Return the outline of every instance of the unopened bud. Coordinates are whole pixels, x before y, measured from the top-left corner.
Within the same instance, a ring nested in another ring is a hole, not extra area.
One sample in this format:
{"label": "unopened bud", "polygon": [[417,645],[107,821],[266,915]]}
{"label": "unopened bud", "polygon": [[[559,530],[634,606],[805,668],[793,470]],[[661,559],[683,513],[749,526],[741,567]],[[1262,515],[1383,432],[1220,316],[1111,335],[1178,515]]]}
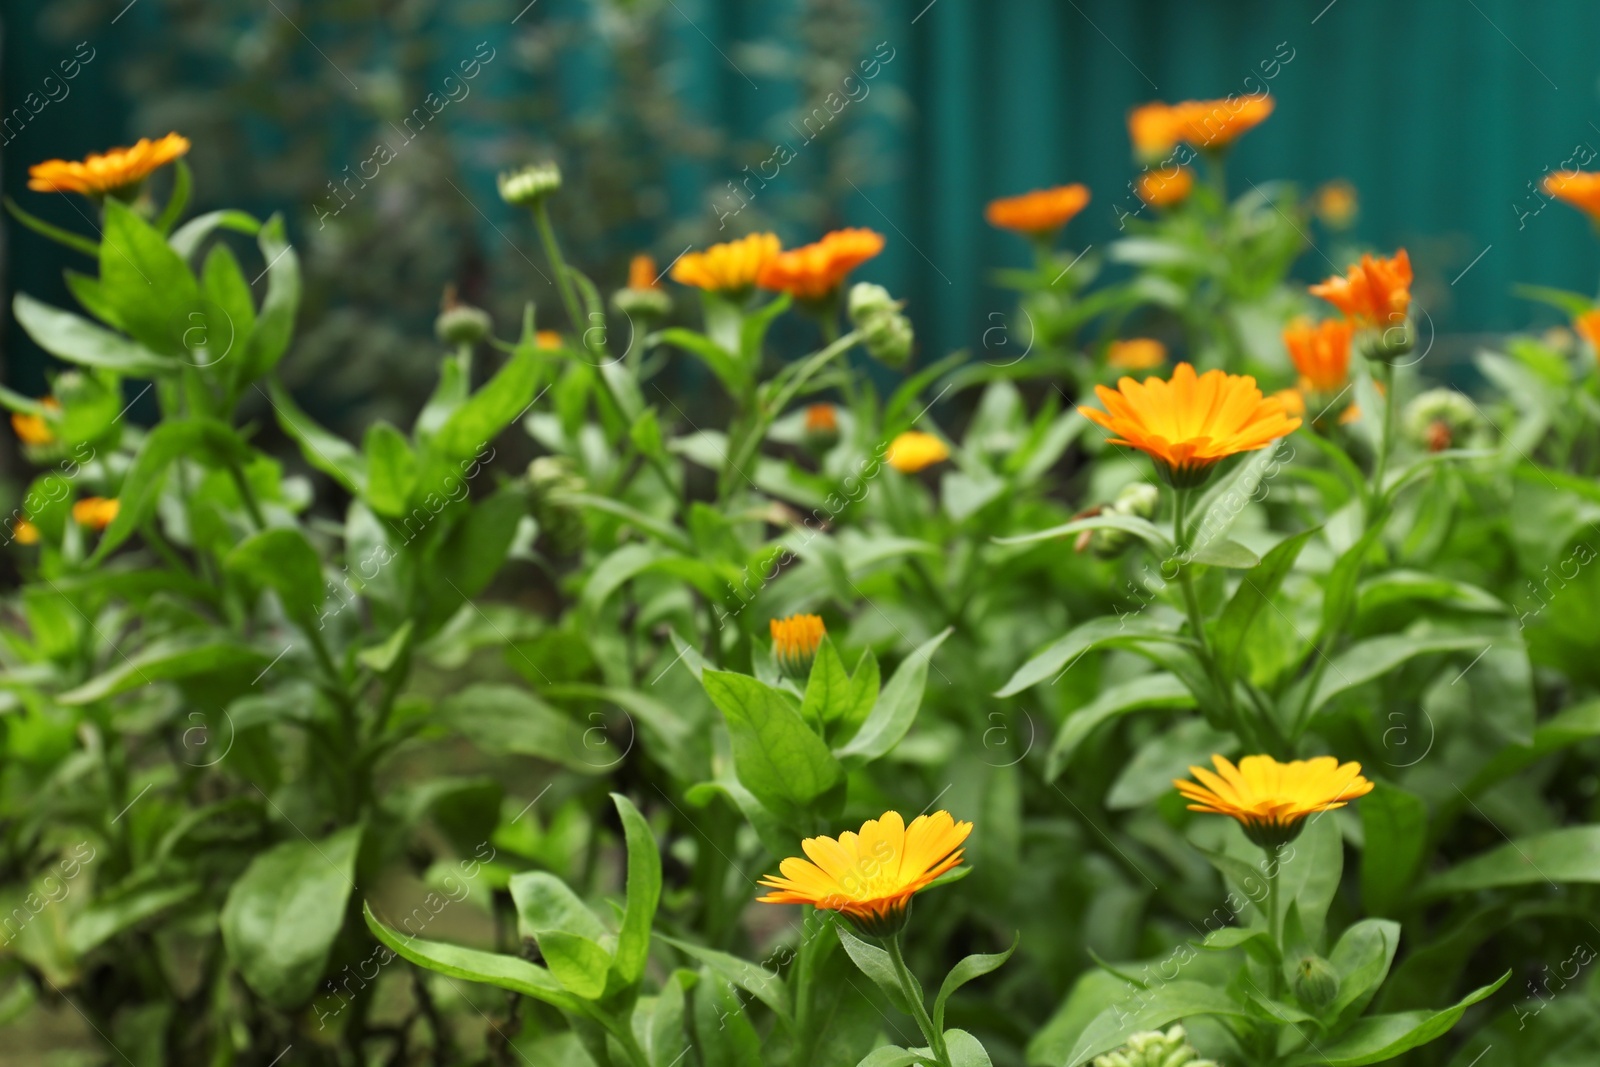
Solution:
{"label": "unopened bud", "polygon": [[559,189],[562,183],[559,167],[554,162],[542,162],[528,165],[516,170],[503,172],[498,176],[497,185],[502,199],[508,203],[519,206],[532,206],[549,194]]}
{"label": "unopened bud", "polygon": [[1334,1001],[1338,994],[1340,986],[1339,976],[1328,961],[1317,955],[1310,955],[1302,958],[1295,969],[1293,985],[1295,994],[1302,1003],[1313,1011],[1321,1011]]}
{"label": "unopened bud", "polygon": [[870,355],[887,366],[897,368],[903,366],[910,356],[914,341],[914,333],[911,323],[901,312],[902,303],[894,300],[883,286],[862,282],[852,286],[848,299],[848,311],[852,324],[863,334],[863,342]]}
{"label": "unopened bud", "polygon": [[1188,1042],[1186,1032],[1182,1026],[1174,1026],[1165,1033],[1158,1031],[1148,1031],[1132,1034],[1121,1048],[1097,1057],[1093,1062],[1093,1067],[1218,1067],[1215,1061],[1202,1058],[1197,1050]]}

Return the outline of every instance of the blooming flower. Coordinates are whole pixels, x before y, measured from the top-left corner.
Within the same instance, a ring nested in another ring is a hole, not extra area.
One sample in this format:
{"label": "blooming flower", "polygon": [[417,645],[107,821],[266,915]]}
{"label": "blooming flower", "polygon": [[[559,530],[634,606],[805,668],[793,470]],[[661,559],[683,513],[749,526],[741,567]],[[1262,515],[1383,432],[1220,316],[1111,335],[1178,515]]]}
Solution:
{"label": "blooming flower", "polygon": [[762,288],[788,292],[799,299],[817,300],[829,295],[855,267],[879,254],[884,246],[884,237],[870,229],[851,228],[830,232],[814,243],[774,255],[761,268],[756,280]]}
{"label": "blooming flower", "polygon": [[1359,264],[1351,264],[1344,276],[1334,276],[1319,284],[1308,287],[1311,293],[1333,304],[1358,324],[1383,329],[1404,322],[1409,306],[1413,275],[1407,251],[1401,248],[1393,257],[1383,258],[1364,254]]}
{"label": "blooming flower", "polygon": [[1300,419],[1288,416],[1282,399],[1264,397],[1254,378],[1212,370],[1199,376],[1187,362],[1178,364],[1169,382],[1152,376],[1141,383],[1123,376],[1115,390],[1096,385],[1096,393],[1107,411],[1081,406],[1079,412],[1117,435],[1109,441],[1143,450],[1155,461],[1157,472],[1167,484],[1183,489],[1203,483],[1215,463],[1236,453],[1264,448],[1299,427]]}
{"label": "blooming flower", "polygon": [[41,538],[40,530],[34,523],[25,518],[19,518],[14,521],[12,528],[13,537],[16,542],[23,545],[33,545],[38,543]]}
{"label": "blooming flower", "polygon": [[72,507],[72,518],[80,525],[96,530],[103,530],[115,519],[120,509],[120,502],[117,498],[87,497],[75,502]]}
{"label": "blooming flower", "polygon": [[1136,179],[1135,192],[1144,203],[1157,208],[1167,208],[1183,201],[1192,190],[1195,180],[1193,171],[1188,168],[1178,167],[1169,172],[1164,170],[1147,170]]}
{"label": "blooming flower", "polygon": [[1359,199],[1355,187],[1350,183],[1341,179],[1328,182],[1318,188],[1313,199],[1313,209],[1318,218],[1326,225],[1333,229],[1346,229],[1354,222],[1359,210]]}
{"label": "blooming flower", "polygon": [[1180,105],[1178,116],[1182,139],[1199,148],[1225,148],[1243,134],[1266,120],[1274,110],[1275,102],[1271,96],[1264,93],[1258,96],[1186,102]]}
{"label": "blooming flower", "polygon": [[[1576,318],[1573,323],[1575,331],[1590,344],[1600,358],[1600,307],[1583,313]],[[13,425],[17,416],[13,416]]]}
{"label": "blooming flower", "polygon": [[1373,783],[1362,777],[1360,763],[1341,763],[1331,756],[1281,763],[1267,755],[1245,756],[1237,767],[1222,755],[1213,755],[1216,773],[1192,765],[1190,771],[1201,784],[1185,780],[1173,780],[1178,790],[1189,802],[1190,810],[1228,815],[1238,821],[1249,839],[1264,848],[1273,848],[1293,840],[1303,830],[1305,816],[1345,806],[1346,802],[1371,792]]}
{"label": "blooming flower", "polygon": [[554,330],[537,330],[535,334],[535,348],[546,350],[553,350],[562,348],[564,343],[561,334]]}
{"label": "blooming flower", "polygon": [[1028,235],[1043,235],[1054,231],[1067,223],[1087,205],[1090,199],[1090,190],[1082,184],[1070,184],[990,201],[986,208],[984,217],[993,226]]}
{"label": "blooming flower", "polygon": [[[46,418],[42,415],[11,413],[11,424],[14,431],[21,442],[26,445],[47,445],[55,441],[55,434]],[[42,406],[53,411],[58,411],[61,405],[54,397],[46,397],[41,402]]]}
{"label": "blooming flower", "polygon": [[1137,156],[1142,159],[1158,159],[1172,150],[1181,138],[1180,112],[1171,105],[1159,101],[1141,105],[1130,110],[1127,120],[1130,138]]}
{"label": "blooming flower", "polygon": [[1163,365],[1167,358],[1166,348],[1160,341],[1150,338],[1134,338],[1112,341],[1107,350],[1107,366],[1119,370],[1149,370]]}
{"label": "blooming flower", "polygon": [[1600,173],[1573,171],[1561,171],[1549,174],[1542,183],[1546,193],[1583,211],[1600,222]]}
{"label": "blooming flower", "polygon": [[654,259],[647,254],[640,253],[630,259],[627,288],[639,290],[654,289],[660,288]]}
{"label": "blooming flower", "polygon": [[1296,318],[1283,332],[1282,336],[1292,361],[1300,376],[1300,389],[1309,392],[1335,392],[1347,383],[1353,325],[1347,320],[1337,319],[1327,320],[1315,325],[1305,318]]}
{"label": "blooming flower", "polygon": [[785,676],[802,683],[808,678],[818,649],[826,633],[823,620],[815,614],[797,614],[781,620],[773,619],[770,623],[774,657]]}
{"label": "blooming flower", "polygon": [[760,883],[776,891],[758,899],[766,903],[810,904],[821,909],[841,912],[868,936],[891,937],[903,926],[912,896],[961,862],[961,846],[972,830],[971,822],[956,822],[948,812],[942,810],[915,818],[908,828],[899,812],[887,811],[880,819],[868,820],[858,833],[846,831],[837,838],[819,837],[804,839],[801,847],[810,860],[788,857],[780,862],[781,875],[762,878]]}
{"label": "blooming flower", "polygon": [[671,269],[671,277],[681,284],[719,292],[736,292],[754,286],[763,268],[779,254],[781,246],[777,235],[759,232],[731,242],[714,245],[702,252],[685,253]]}
{"label": "blooming flower", "polygon": [[154,141],[144,137],[131,147],[114,148],[103,154],[90,154],[81,162],[56,159],[35,164],[29,168],[29,189],[42,192],[73,192],[88,196],[98,196],[126,191],[136,186],[155,170],[187,153],[191,142],[174,132]]}
{"label": "blooming flower", "polygon": [[911,474],[948,459],[950,454],[947,445],[937,436],[919,431],[907,431],[897,436],[891,443],[885,457],[889,465],[902,473]]}

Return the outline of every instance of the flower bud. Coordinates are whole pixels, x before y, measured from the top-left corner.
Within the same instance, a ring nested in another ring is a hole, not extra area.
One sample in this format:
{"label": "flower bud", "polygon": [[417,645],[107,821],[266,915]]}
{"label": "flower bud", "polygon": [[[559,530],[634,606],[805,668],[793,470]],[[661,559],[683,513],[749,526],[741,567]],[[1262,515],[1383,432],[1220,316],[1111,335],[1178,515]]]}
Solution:
{"label": "flower bud", "polygon": [[498,176],[497,185],[502,199],[511,205],[532,207],[549,194],[559,189],[562,183],[559,167],[553,161],[527,165],[517,170],[503,172]]}
{"label": "flower bud", "polygon": [[1165,1033],[1158,1031],[1148,1031],[1132,1034],[1121,1048],[1097,1057],[1093,1062],[1093,1067],[1219,1067],[1214,1061],[1202,1057],[1187,1040],[1186,1032],[1182,1026],[1174,1026]]}
{"label": "flower bud", "polygon": [[819,403],[806,408],[804,418],[803,442],[806,449],[815,455],[821,455],[829,451],[838,443],[840,436],[837,420],[837,411],[833,404]]}
{"label": "flower bud", "polygon": [[852,286],[848,299],[848,312],[852,323],[862,334],[865,347],[870,355],[887,366],[898,368],[904,365],[909,358],[914,340],[914,333],[910,321],[899,311],[903,303],[894,300],[883,286],[863,282]]}
{"label": "flower bud", "polygon": [[1405,436],[1415,446],[1436,452],[1460,446],[1480,434],[1484,427],[1483,417],[1471,400],[1464,395],[1448,388],[1435,388],[1420,394],[1407,405],[1402,416],[1402,425]]}
{"label": "flower bud", "polygon": [[572,461],[566,457],[545,456],[534,459],[529,465],[526,481],[530,513],[539,524],[541,536],[552,554],[558,556],[571,555],[582,549],[587,540],[587,530],[582,513],[577,506],[564,498],[566,494],[581,493],[587,488],[586,480],[578,473]]}
{"label": "flower bud", "polygon": [[[1153,485],[1143,482],[1136,482],[1124,487],[1113,503],[1099,510],[1099,514],[1113,514],[1148,519],[1154,516],[1160,500],[1160,490]],[[1112,527],[1093,530],[1088,545],[1098,558],[1111,559],[1122,554],[1132,542],[1132,534]]]}
{"label": "flower bud", "polygon": [[436,335],[441,342],[452,346],[477,344],[488,336],[492,327],[492,321],[488,313],[482,309],[447,298],[445,305],[435,320]]}
{"label": "flower bud", "polygon": [[1310,955],[1301,959],[1295,969],[1293,985],[1295,995],[1305,1006],[1315,1012],[1319,1012],[1332,1003],[1337,996],[1340,986],[1339,976],[1328,961],[1317,955]]}
{"label": "flower bud", "polygon": [[649,255],[639,254],[631,259],[627,286],[615,292],[613,296],[613,304],[618,311],[631,318],[649,320],[664,316],[671,310],[672,302],[669,294],[658,283],[654,260]]}
{"label": "flower bud", "polygon": [[819,647],[826,634],[824,622],[819,616],[810,614],[797,614],[784,619],[773,619],[770,623],[773,657],[782,672],[785,676],[803,686],[807,683]]}
{"label": "flower bud", "polygon": [[1361,343],[1362,352],[1367,359],[1379,363],[1392,363],[1411,353],[1415,347],[1416,333],[1414,325],[1408,317],[1401,322],[1384,328],[1370,330]]}

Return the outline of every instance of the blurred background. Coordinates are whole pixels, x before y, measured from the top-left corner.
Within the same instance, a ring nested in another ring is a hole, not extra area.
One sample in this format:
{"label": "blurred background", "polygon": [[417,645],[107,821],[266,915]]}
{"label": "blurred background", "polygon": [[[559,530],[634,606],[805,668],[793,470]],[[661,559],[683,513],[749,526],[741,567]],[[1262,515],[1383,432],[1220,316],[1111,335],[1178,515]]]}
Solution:
{"label": "blurred background", "polygon": [[[1229,167],[1233,194],[1276,178],[1311,188],[1342,178],[1359,190],[1357,214],[1343,233],[1314,229],[1296,272],[1310,281],[1342,268],[1351,245],[1408,246],[1418,270],[1418,300],[1442,334],[1439,356],[1464,358],[1483,334],[1555,323],[1555,314],[1513,295],[1517,281],[1592,291],[1600,256],[1586,220],[1539,192],[1546,171],[1595,164],[1600,6],[1579,0],[1275,0],[452,0],[5,0],[3,33],[4,194],[58,225],[86,229],[76,198],[28,192],[26,166],[177,130],[192,139],[197,211],[226,205],[285,214],[308,275],[298,347],[283,367],[292,384],[361,422],[414,409],[436,373],[431,322],[446,283],[494,312],[501,333],[513,333],[522,301],[550,297],[529,220],[495,195],[498,169],[554,157],[567,176],[556,219],[572,256],[606,288],[621,284],[630,254],[649,250],[663,267],[688,247],[768,227],[797,244],[837,225],[868,225],[888,237],[888,250],[859,273],[909,299],[923,361],[983,341],[1014,300],[990,282],[993,268],[1025,262],[1025,242],[983,224],[985,200],[1057,182],[1087,182],[1095,200],[1067,233],[1076,247],[1112,241],[1133,201],[1125,112],[1138,103],[1269,90],[1278,101],[1274,118],[1242,140]],[[31,395],[44,391],[47,358],[22,336],[8,312],[15,289],[70,306],[61,270],[86,264],[5,218],[5,382]]]}

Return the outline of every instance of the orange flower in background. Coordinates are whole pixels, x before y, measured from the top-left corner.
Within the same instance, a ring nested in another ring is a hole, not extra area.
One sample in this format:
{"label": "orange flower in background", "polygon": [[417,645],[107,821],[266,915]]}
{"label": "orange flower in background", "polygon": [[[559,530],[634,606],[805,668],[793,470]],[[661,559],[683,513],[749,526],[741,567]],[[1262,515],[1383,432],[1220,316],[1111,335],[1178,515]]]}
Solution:
{"label": "orange flower in background", "polygon": [[766,876],[759,882],[775,891],[757,899],[762,903],[806,904],[843,913],[864,933],[877,937],[891,937],[903,927],[912,897],[962,861],[962,845],[972,830],[971,822],[956,822],[948,812],[943,810],[917,817],[908,827],[899,813],[891,810],[863,825],[859,833],[846,831],[836,839],[823,836],[802,840],[802,848],[809,860],[790,856],[780,862],[780,876]]}
{"label": "orange flower in background", "polygon": [[891,443],[884,457],[887,463],[900,473],[913,474],[949,458],[950,452],[945,442],[935,435],[919,431],[907,431],[897,436]]}
{"label": "orange flower in background", "polygon": [[1281,399],[1264,397],[1253,377],[1233,375],[1215,369],[1198,376],[1190,363],[1179,363],[1169,382],[1152,376],[1141,383],[1122,377],[1116,390],[1096,385],[1096,394],[1107,409],[1077,408],[1085,417],[1118,435],[1109,442],[1139,449],[1151,456],[1162,479],[1176,488],[1188,488],[1203,483],[1215,463],[1237,453],[1261,449],[1298,428],[1302,420],[1288,416]]}
{"label": "orange flower in background", "polygon": [[1308,287],[1312,294],[1330,302],[1358,324],[1382,329],[1403,323],[1409,308],[1413,275],[1407,251],[1401,248],[1393,257],[1385,258],[1363,255],[1360,263],[1350,265],[1345,276],[1334,276],[1319,284]]}
{"label": "orange flower in background", "polygon": [[760,270],[756,280],[762,288],[787,292],[799,299],[817,300],[826,296],[839,286],[854,268],[879,254],[884,246],[884,237],[870,229],[850,228],[830,232],[814,243],[774,255]]}
{"label": "orange flower in background", "polygon": [[993,226],[1028,235],[1048,234],[1064,225],[1084,209],[1090,200],[1090,190],[1082,184],[1070,184],[990,201],[985,210],[985,218]]}
{"label": "orange flower in background", "polygon": [[1573,171],[1561,171],[1548,174],[1542,184],[1546,193],[1583,211],[1600,222],[1600,173]]}
{"label": "orange flower in background", "polygon": [[646,254],[637,254],[630,259],[627,287],[638,290],[660,289],[654,258]]}
{"label": "orange flower in background", "polygon": [[709,291],[734,292],[746,289],[755,284],[762,269],[780,253],[781,246],[778,237],[771,233],[757,233],[732,242],[717,244],[701,252],[686,253],[674,264],[670,275],[676,282]]}
{"label": "orange flower in background", "polygon": [[[11,414],[11,426],[22,444],[35,446],[51,444],[56,440],[55,434],[46,418],[41,415],[15,413]],[[52,411],[59,411],[61,404],[53,397],[46,397],[41,402],[42,406]]]}
{"label": "orange flower in background", "polygon": [[1181,138],[1182,123],[1179,109],[1163,102],[1152,102],[1130,109],[1127,119],[1129,134],[1136,155],[1142,159],[1158,159],[1172,150]]}
{"label": "orange flower in background", "polygon": [[1353,223],[1359,211],[1359,200],[1356,188],[1348,181],[1337,179],[1324,184],[1316,191],[1313,201],[1313,209],[1318,218],[1326,225],[1334,229],[1345,229]]}
{"label": "orange flower in background", "polygon": [[[1599,357],[1600,355],[1600,307],[1583,313],[1574,320],[1573,326],[1578,335],[1588,341]],[[13,416],[14,423],[17,416]]]}
{"label": "orange flower in background", "polygon": [[825,403],[809,405],[805,410],[804,427],[807,432],[828,432],[837,430],[837,414],[834,405]]}
{"label": "orange flower in background", "polygon": [[190,149],[190,142],[175,132],[156,140],[142,139],[130,147],[112,149],[103,154],[91,154],[82,161],[49,160],[29,167],[29,189],[42,192],[74,192],[89,196],[99,196],[124,190],[136,185],[158,168],[184,155]]}
{"label": "orange flower in background", "polygon": [[1178,167],[1169,172],[1160,170],[1149,170],[1140,175],[1135,184],[1135,192],[1144,203],[1157,208],[1167,208],[1183,201],[1191,193],[1195,180],[1193,171],[1188,168]]}
{"label": "orange flower in background", "polygon": [[537,349],[550,350],[562,348],[564,343],[561,335],[558,331],[550,330],[537,330],[535,336],[535,345]]}
{"label": "orange flower in background", "polygon": [[1373,790],[1373,783],[1362,776],[1360,763],[1339,761],[1331,756],[1281,763],[1267,755],[1245,756],[1237,766],[1221,755],[1212,756],[1217,773],[1192,765],[1190,770],[1199,783],[1176,779],[1173,783],[1186,799],[1190,810],[1228,815],[1238,821],[1251,841],[1268,850],[1292,841],[1302,831],[1307,815],[1335,809]]}
{"label": "orange flower in background", "polygon": [[1300,375],[1300,388],[1312,392],[1331,392],[1341,389],[1347,382],[1353,326],[1347,319],[1326,320],[1315,325],[1303,316],[1291,322],[1282,335],[1292,361]]}
{"label": "orange flower in background", "polygon": [[1167,350],[1161,342],[1152,338],[1134,338],[1112,341],[1107,351],[1107,366],[1119,370],[1149,370],[1163,365],[1167,359]]}
{"label": "orange flower in background", "polygon": [[19,518],[14,521],[12,528],[13,539],[18,543],[24,545],[33,545],[39,543],[41,536],[40,531],[35,524],[24,518]]}
{"label": "orange flower in background", "polygon": [[1299,389],[1287,388],[1274,393],[1273,397],[1282,402],[1286,413],[1291,417],[1303,418],[1307,411],[1304,396]]}
{"label": "orange flower in background", "polygon": [[802,683],[808,678],[817,651],[827,631],[821,617],[813,614],[797,614],[781,620],[773,619],[770,624],[774,658],[785,675]]}
{"label": "orange flower in background", "polygon": [[120,502],[117,498],[87,497],[75,502],[72,507],[72,518],[80,525],[96,530],[103,530],[115,519],[120,509]]}
{"label": "orange flower in background", "polygon": [[1274,110],[1275,102],[1271,95],[1263,95],[1189,102],[1179,105],[1182,139],[1199,148],[1226,148],[1240,136],[1266,120]]}

